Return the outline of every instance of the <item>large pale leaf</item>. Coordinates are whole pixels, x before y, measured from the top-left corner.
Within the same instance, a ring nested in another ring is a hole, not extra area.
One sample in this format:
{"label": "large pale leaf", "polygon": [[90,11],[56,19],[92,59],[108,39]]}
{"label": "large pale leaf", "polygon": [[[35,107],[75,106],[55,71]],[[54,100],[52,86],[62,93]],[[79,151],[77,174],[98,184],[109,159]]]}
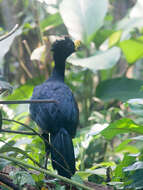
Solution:
{"label": "large pale leaf", "polygon": [[5,40],[1,41],[0,42],[0,60],[1,62],[4,56],[8,51],[15,37],[21,34],[21,32],[22,32],[20,28],[17,30],[17,31],[7,38]]}
{"label": "large pale leaf", "polygon": [[101,82],[100,83],[97,87],[96,92],[96,96],[105,101],[109,101],[115,99],[123,101],[127,101],[128,99],[137,98],[143,98],[143,90],[142,92],[141,88],[143,84],[143,82],[142,80],[138,80],[125,78],[114,78],[116,79],[111,79]]}
{"label": "large pale leaf", "polygon": [[137,28],[139,29],[143,27],[143,18],[131,18],[127,17],[123,19],[117,24],[117,30],[123,30],[122,36],[121,37],[121,41],[124,40],[126,40],[130,38],[131,37],[130,32]]}
{"label": "large pale leaf", "polygon": [[142,17],[143,19],[143,10],[142,12],[143,8],[143,1],[141,0],[137,0],[137,1],[135,5],[130,12],[130,14],[129,14],[131,18],[141,18]]}
{"label": "large pale leaf", "polygon": [[99,70],[108,69],[112,67],[116,64],[120,57],[120,49],[116,47],[114,47],[106,51],[98,52],[96,55],[89,57],[81,59],[75,58],[71,58],[71,57],[67,60],[74,65],[79,66],[90,69],[91,70],[94,72],[95,72]]}
{"label": "large pale leaf", "polygon": [[83,41],[87,41],[88,37],[94,33],[102,26],[104,18],[107,12],[108,6],[108,0],[101,0],[103,1],[95,0],[63,0],[61,4],[60,5],[60,13],[67,28],[69,33],[74,39],[78,39]]}
{"label": "large pale leaf", "polygon": [[138,125],[131,120],[132,119],[127,118],[123,118],[123,119],[118,120],[112,123],[100,133],[107,139],[110,140],[115,136],[119,134],[134,132],[134,133],[143,134],[143,126]]}
{"label": "large pale leaf", "polygon": [[140,170],[138,169],[143,169],[143,162],[142,161],[138,161],[134,163],[134,164],[124,168],[125,173],[126,172],[129,171]]}

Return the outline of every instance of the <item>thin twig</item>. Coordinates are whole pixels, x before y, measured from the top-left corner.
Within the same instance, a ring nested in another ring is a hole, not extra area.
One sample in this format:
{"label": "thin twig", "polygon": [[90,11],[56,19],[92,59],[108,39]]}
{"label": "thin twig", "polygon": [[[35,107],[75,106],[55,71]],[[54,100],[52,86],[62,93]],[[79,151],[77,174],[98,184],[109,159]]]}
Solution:
{"label": "thin twig", "polygon": [[32,100],[12,100],[0,101],[0,104],[24,104],[39,103],[56,103],[58,102],[54,100],[42,99],[36,99]]}
{"label": "thin twig", "polygon": [[1,41],[9,37],[10,36],[18,29],[19,25],[17,23],[10,32],[7,33],[9,34],[6,34],[0,37],[0,41]]}
{"label": "thin twig", "polygon": [[[38,166],[38,167],[43,168],[39,163],[30,156],[27,154],[28,153],[21,150],[21,149],[17,147],[13,147],[10,145],[8,144],[10,143],[7,143],[1,139],[0,140],[2,142],[9,147],[14,151],[14,149],[17,153],[17,151],[21,154],[27,158],[29,158],[32,162]],[[22,152],[21,153],[21,151],[22,151]],[[21,168],[21,165],[20,166]]]}
{"label": "thin twig", "polygon": [[2,118],[2,120],[16,123],[21,125],[30,130],[34,132],[34,134],[39,136],[40,138],[41,136],[41,135],[29,126],[25,124],[18,121],[4,118]]}
{"label": "thin twig", "polygon": [[14,131],[3,129],[2,130],[1,128],[0,133],[2,132],[3,133],[12,133],[26,135],[38,135],[36,134],[31,132],[21,131]]}

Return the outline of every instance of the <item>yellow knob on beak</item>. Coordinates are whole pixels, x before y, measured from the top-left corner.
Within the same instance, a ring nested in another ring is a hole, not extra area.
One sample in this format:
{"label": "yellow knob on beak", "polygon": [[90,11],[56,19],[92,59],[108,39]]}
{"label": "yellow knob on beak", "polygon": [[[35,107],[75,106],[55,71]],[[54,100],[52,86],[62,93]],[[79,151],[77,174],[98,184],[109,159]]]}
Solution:
{"label": "yellow knob on beak", "polygon": [[81,45],[81,41],[80,40],[76,40],[74,41],[75,51],[77,51]]}

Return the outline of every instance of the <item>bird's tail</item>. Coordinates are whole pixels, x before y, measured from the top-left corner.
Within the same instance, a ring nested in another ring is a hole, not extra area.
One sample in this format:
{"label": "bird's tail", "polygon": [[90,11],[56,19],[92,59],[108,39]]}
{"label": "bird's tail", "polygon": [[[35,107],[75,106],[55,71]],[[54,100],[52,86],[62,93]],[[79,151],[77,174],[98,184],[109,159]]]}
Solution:
{"label": "bird's tail", "polygon": [[66,130],[67,129],[61,128],[56,135],[52,135],[50,136],[51,142],[51,156],[53,168],[57,170],[59,175],[69,178],[75,173],[75,161],[74,150],[71,136],[69,134]]}

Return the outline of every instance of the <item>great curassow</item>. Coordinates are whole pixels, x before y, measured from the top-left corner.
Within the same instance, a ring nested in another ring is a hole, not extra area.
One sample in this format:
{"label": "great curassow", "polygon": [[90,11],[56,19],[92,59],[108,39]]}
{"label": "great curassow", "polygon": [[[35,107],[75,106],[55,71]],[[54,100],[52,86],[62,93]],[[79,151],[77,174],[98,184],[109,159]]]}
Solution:
{"label": "great curassow", "polygon": [[79,41],[73,42],[70,38],[66,37],[64,39],[58,40],[52,45],[53,57],[55,64],[51,77],[42,84],[35,87],[33,92],[32,99],[51,99],[57,101],[54,103],[32,103],[30,106],[30,111],[31,117],[38,125],[42,131],[43,136],[48,139],[48,132],[50,135],[50,146],[47,141],[45,141],[46,151],[50,150],[52,163],[53,168],[57,170],[59,175],[69,178],[75,173],[75,162],[74,149],[72,141],[72,138],[75,137],[76,129],[78,124],[79,116],[79,112],[77,104],[73,95],[69,87],[64,83],[65,65],[66,58],[76,51],[76,50],[79,45]]}

